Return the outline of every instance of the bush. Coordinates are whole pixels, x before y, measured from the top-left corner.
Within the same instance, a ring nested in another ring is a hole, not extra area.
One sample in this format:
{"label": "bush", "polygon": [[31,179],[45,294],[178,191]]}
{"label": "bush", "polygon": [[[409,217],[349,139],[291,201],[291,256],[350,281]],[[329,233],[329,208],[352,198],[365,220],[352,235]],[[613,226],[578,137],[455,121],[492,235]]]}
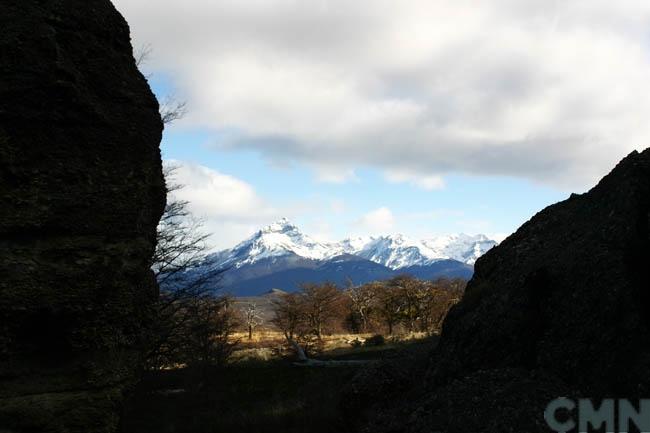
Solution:
{"label": "bush", "polygon": [[364,343],[365,346],[381,346],[385,344],[385,339],[383,335],[378,334],[373,336],[366,339]]}

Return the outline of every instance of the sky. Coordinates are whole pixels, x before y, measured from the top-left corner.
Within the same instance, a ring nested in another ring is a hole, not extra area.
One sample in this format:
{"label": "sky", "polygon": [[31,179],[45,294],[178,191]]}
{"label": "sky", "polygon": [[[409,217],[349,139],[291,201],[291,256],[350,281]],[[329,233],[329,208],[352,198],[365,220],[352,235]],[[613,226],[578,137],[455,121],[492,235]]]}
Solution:
{"label": "sky", "polygon": [[500,241],[541,209],[574,193],[585,192],[629,152],[650,146],[650,1],[640,0],[494,0],[486,3],[467,0],[335,0],[113,0],[130,24],[135,51],[148,46],[152,50],[142,68],[159,100],[172,96],[187,103],[188,115],[166,128],[161,148],[165,162],[176,166],[175,181],[184,185],[176,196],[189,201],[192,212],[203,220],[214,249],[229,248],[263,226],[284,216],[317,239],[338,240],[348,236],[399,233],[418,238],[457,233],[483,233]]}

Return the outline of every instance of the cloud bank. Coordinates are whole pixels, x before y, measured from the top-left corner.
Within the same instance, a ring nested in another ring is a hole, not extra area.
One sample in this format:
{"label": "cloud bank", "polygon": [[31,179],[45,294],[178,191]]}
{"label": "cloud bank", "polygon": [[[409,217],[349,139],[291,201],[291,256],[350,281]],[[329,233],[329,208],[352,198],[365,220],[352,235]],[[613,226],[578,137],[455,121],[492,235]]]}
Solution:
{"label": "cloud bank", "polygon": [[384,232],[390,232],[395,227],[395,218],[391,210],[386,207],[381,207],[363,215],[356,223],[356,226],[371,234],[376,235],[386,234]]}
{"label": "cloud bank", "polygon": [[237,178],[200,165],[184,161],[168,160],[165,165],[173,168],[167,180],[171,184],[180,187],[171,193],[172,199],[187,201],[188,210],[203,223],[203,231],[208,234],[214,234],[210,238],[211,247],[219,249],[229,247],[240,241],[263,225],[279,217],[280,213],[257,194],[251,185]]}
{"label": "cloud bank", "polygon": [[650,146],[650,53],[650,2],[639,0],[520,1],[420,0],[397,2],[384,0],[324,1],[157,0],[114,0],[131,25],[136,44],[150,43],[154,47],[151,69],[170,72],[189,101],[190,113],[184,124],[209,128],[219,132],[219,146],[255,150],[273,161],[291,161],[317,168],[317,176],[337,182],[352,178],[355,167],[374,167],[386,172],[386,178],[434,189],[444,185],[440,177],[450,173],[513,176],[569,189],[583,189],[609,170],[613,164],[630,151]]}

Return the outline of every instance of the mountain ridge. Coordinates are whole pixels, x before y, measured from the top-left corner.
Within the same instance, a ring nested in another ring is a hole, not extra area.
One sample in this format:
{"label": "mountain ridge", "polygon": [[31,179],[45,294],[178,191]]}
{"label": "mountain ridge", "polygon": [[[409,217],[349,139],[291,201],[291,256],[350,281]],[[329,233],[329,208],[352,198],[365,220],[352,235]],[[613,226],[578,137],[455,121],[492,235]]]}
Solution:
{"label": "mountain ridge", "polygon": [[409,274],[421,279],[432,279],[440,277],[459,277],[468,279],[472,276],[474,261],[497,243],[483,235],[472,236],[461,234],[421,240],[415,240],[399,234],[370,237],[347,238],[339,242],[320,242],[303,233],[285,218],[284,218],[261,229],[232,248],[208,255],[203,264],[191,271],[196,275],[217,270],[224,270],[218,283],[219,288],[235,296],[254,296],[276,289],[294,291],[303,283],[320,283],[328,281],[338,285],[359,284],[385,279],[402,274]]}
{"label": "mountain ridge", "polygon": [[258,231],[232,248],[209,254],[208,259],[214,268],[239,268],[268,258],[287,256],[292,253],[305,259],[323,261],[344,254],[355,255],[395,270],[418,265],[422,266],[445,260],[454,260],[470,265],[491,248],[498,243],[481,234],[473,236],[464,234],[459,234],[416,240],[400,234],[347,238],[337,242],[320,242],[303,233],[285,217]]}

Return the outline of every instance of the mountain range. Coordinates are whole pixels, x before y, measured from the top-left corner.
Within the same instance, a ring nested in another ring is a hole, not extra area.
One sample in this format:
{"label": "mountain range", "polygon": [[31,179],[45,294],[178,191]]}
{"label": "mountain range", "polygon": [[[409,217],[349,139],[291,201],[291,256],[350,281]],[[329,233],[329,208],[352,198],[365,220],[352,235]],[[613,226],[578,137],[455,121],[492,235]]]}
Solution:
{"label": "mountain range", "polygon": [[258,231],[233,248],[208,255],[202,265],[192,271],[201,273],[218,269],[224,270],[219,285],[221,289],[236,296],[255,296],[273,289],[295,291],[303,281],[317,283],[328,281],[343,285],[348,283],[359,284],[388,278],[400,274],[410,274],[419,278],[430,279],[441,277],[472,277],[474,261],[498,243],[482,235],[471,236],[463,234],[444,236],[420,240],[415,240],[400,234],[350,238],[337,242],[320,242],[301,232],[295,225],[284,218]]}

